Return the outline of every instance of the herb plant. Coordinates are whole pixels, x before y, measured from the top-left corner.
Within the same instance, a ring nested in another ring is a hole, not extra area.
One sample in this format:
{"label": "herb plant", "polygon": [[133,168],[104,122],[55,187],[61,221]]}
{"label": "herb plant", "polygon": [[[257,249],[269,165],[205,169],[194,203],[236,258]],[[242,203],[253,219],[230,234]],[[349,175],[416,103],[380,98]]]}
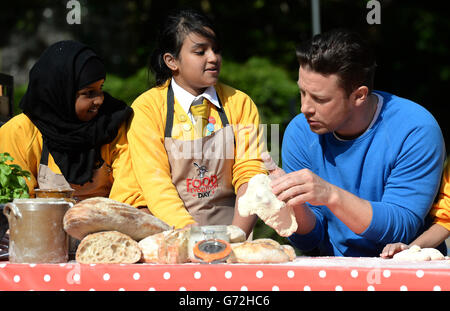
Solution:
{"label": "herb plant", "polygon": [[14,198],[29,198],[29,190],[25,180],[26,177],[29,181],[31,175],[29,171],[23,170],[19,165],[13,164],[8,164],[5,162],[14,160],[9,153],[0,153],[0,203],[7,203],[13,201]]}

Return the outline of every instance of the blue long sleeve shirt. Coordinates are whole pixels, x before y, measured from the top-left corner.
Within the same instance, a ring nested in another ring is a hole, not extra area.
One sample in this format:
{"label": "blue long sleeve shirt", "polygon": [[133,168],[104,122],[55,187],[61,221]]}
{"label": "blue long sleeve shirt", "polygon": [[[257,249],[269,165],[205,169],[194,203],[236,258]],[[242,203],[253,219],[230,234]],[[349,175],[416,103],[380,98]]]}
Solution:
{"label": "blue long sleeve shirt", "polygon": [[354,233],[325,206],[310,206],[316,217],[316,225],[310,233],[304,235],[294,234],[289,238],[293,245],[304,251],[318,247],[322,255],[333,256],[378,256],[386,244],[396,242],[410,243],[423,228],[425,220],[439,187],[445,153],[445,147],[441,131],[436,121],[428,111],[412,101],[384,92],[376,91],[381,109],[375,123],[364,134],[353,140],[341,141],[332,133],[319,135],[311,131],[303,114],[296,116],[289,124],[285,132],[282,145],[282,154],[283,168],[287,173],[307,168],[325,180],[370,202],[373,210],[372,220],[368,228],[360,234]]}

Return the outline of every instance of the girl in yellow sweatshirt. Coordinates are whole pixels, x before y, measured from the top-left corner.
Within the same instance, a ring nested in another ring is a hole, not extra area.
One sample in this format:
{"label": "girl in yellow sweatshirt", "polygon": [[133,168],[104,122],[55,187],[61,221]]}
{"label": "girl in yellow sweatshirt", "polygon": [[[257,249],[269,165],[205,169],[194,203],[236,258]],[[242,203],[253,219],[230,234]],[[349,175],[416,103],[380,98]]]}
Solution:
{"label": "girl in yellow sweatshirt", "polygon": [[0,128],[0,153],[8,152],[14,159],[14,163],[31,173],[31,179],[26,181],[32,197],[36,188],[49,189],[74,190],[74,198],[80,200],[94,196],[108,196],[114,180],[118,173],[119,157],[127,149],[126,132],[126,122],[133,110],[123,102],[114,98],[101,90],[106,76],[104,64],[90,47],[75,41],[60,41],[47,48],[30,71],[27,91],[19,104],[23,112],[10,120]]}
{"label": "girl in yellow sweatshirt", "polygon": [[[222,61],[220,47],[213,24],[203,15],[195,11],[185,10],[169,17],[160,34],[157,47],[152,56],[151,68],[156,77],[156,86],[139,96],[132,105],[134,112],[127,134],[132,168],[126,168],[133,174],[122,180],[116,180],[115,191],[111,193],[111,198],[136,206],[145,205],[154,216],[177,228],[193,225],[233,224],[242,228],[249,235],[256,221],[255,215],[243,219],[237,211],[238,198],[245,193],[249,179],[257,173],[266,173],[260,157],[263,133],[258,130],[260,122],[257,108],[249,96],[238,90],[218,82]],[[133,182],[134,177],[141,188],[141,197],[122,188]]]}

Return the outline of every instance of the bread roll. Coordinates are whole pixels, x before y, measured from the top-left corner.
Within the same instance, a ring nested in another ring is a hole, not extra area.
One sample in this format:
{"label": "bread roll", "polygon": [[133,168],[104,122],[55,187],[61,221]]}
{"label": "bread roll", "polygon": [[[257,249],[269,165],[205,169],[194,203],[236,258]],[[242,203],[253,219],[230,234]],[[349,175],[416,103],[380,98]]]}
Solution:
{"label": "bread roll", "polygon": [[82,201],[76,204],[66,212],[63,221],[65,231],[71,236],[80,240],[89,234],[102,231],[118,231],[123,233],[138,241],[150,235],[171,229],[171,227],[161,220],[127,204],[118,202],[107,198],[99,197],[94,197]]}
{"label": "bread roll", "polygon": [[83,264],[117,263],[122,263],[131,264],[139,261],[141,257],[141,251],[137,242],[125,234],[115,231],[107,231],[90,234],[83,239],[78,247],[76,254],[76,261]]}
{"label": "bread roll", "polygon": [[286,254],[289,256],[289,260],[292,261],[294,261],[296,257],[296,253],[294,248],[290,245],[284,244],[286,245],[281,245],[281,246]]}
{"label": "bread roll", "polygon": [[188,262],[188,244],[190,229],[180,229],[178,230],[170,230],[147,237],[143,239],[138,243],[143,255],[141,261],[146,263],[175,264],[184,263]]}
{"label": "bread roll", "polygon": [[257,240],[231,244],[232,252],[227,262],[230,263],[249,263],[253,264],[276,263],[288,262],[295,259],[295,251],[290,245],[281,245],[276,241],[269,239],[257,239]]}
{"label": "bread roll", "polygon": [[227,228],[227,235],[229,236],[230,242],[230,243],[234,243],[243,242],[246,240],[246,235],[244,231],[239,227],[234,225],[228,225]]}

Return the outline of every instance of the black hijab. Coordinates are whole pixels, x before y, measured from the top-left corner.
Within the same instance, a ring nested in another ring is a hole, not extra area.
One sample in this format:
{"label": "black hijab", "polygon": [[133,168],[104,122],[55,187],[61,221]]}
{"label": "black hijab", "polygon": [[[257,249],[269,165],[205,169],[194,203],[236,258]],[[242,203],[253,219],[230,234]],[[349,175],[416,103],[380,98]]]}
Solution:
{"label": "black hijab", "polygon": [[[96,117],[88,122],[82,122],[76,117],[75,104],[77,91],[85,86],[88,78],[101,72],[101,66],[97,63],[101,61],[92,49],[85,45],[75,41],[60,41],[47,48],[30,71],[28,88],[20,103],[20,107],[42,134],[43,140],[65,178],[70,183],[81,185],[91,180],[93,171],[99,163],[103,163],[100,154],[101,145],[109,143],[116,137],[120,125],[130,117],[133,110],[123,102],[104,92],[104,100]],[[92,70],[88,69],[91,63],[95,64]]]}

